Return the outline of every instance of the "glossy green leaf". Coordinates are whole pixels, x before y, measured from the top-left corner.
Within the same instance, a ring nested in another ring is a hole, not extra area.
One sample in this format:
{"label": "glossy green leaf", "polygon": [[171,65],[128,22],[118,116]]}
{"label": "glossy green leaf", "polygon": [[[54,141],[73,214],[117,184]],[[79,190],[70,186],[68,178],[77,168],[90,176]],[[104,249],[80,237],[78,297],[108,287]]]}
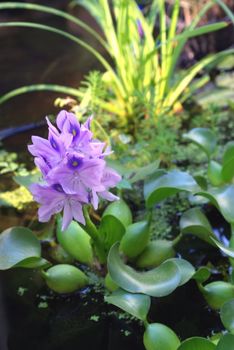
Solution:
{"label": "glossy green leaf", "polygon": [[217,162],[212,160],[209,163],[207,173],[208,178],[210,182],[213,186],[220,186],[223,182],[223,172],[222,174],[223,169],[221,165]]}
{"label": "glossy green leaf", "polygon": [[215,134],[209,129],[207,128],[195,128],[183,135],[184,138],[191,141],[201,148],[207,155],[209,159],[212,155],[213,155],[216,149],[217,141]]}
{"label": "glossy green leaf", "polygon": [[231,350],[233,349],[234,339],[234,335],[230,334],[225,334],[220,340],[216,348],[214,349],[219,350]]}
{"label": "glossy green leaf", "polygon": [[220,316],[223,324],[227,330],[234,334],[234,299],[230,300],[225,303],[224,304],[221,309]]}
{"label": "glossy green leaf", "polygon": [[182,234],[191,234],[195,235],[201,239],[213,245],[215,243],[211,240],[210,236],[216,237],[213,232],[212,228],[207,218],[206,217],[199,208],[192,208],[183,213],[183,214],[180,220],[180,227]]}
{"label": "glossy green leaf", "polygon": [[193,280],[194,279],[199,283],[203,283],[208,280],[211,275],[210,269],[209,269],[206,267],[199,267],[199,269],[197,270],[193,276]]}
{"label": "glossy green leaf", "polygon": [[177,350],[180,344],[180,341],[176,334],[168,327],[162,324],[156,323],[155,323],[147,325],[145,332],[143,340],[146,350]]}
{"label": "glossy green leaf", "polygon": [[136,266],[140,268],[158,267],[156,266],[158,266],[166,260],[175,256],[175,251],[173,247],[173,243],[172,241],[164,240],[156,240],[149,243],[148,244],[143,251],[139,256],[136,261]]}
{"label": "glossy green leaf", "polygon": [[220,309],[223,305],[226,302],[234,298],[234,285],[231,284],[227,282],[221,281],[216,281],[208,284],[204,286],[201,290],[208,304],[214,309]]}
{"label": "glossy green leaf", "polygon": [[132,216],[129,206],[122,200],[114,202],[109,205],[104,212],[102,217],[99,231],[101,238],[103,241],[106,249],[109,250],[112,245],[118,241],[120,241],[125,233],[126,229],[132,222]]}
{"label": "glossy green leaf", "polygon": [[66,230],[64,231],[61,230],[61,218],[59,218],[57,224],[57,238],[59,242],[65,251],[71,256],[77,260],[82,263],[91,264],[93,260],[93,253],[89,235],[85,232],[77,222],[72,221]]}
{"label": "glossy green leaf", "polygon": [[20,262],[13,267],[34,268],[47,268],[51,266],[51,263],[45,259],[44,259],[40,257],[35,257],[31,258],[28,258]]}
{"label": "glossy green leaf", "polygon": [[215,244],[221,251],[227,255],[232,258],[234,258],[234,250],[233,248],[224,246],[221,242],[217,241],[217,239],[212,239]]}
{"label": "glossy green leaf", "polygon": [[185,172],[183,172],[176,170],[167,173],[159,177],[149,179],[145,184],[144,189],[144,194],[147,206],[152,208],[156,204],[170,196],[174,195],[180,191],[195,192],[199,191],[199,187],[198,185],[192,176]]}
{"label": "glossy green leaf", "polygon": [[149,223],[146,221],[142,221],[130,225],[128,226],[124,235],[120,243],[120,248],[123,252],[126,255],[130,258],[133,258],[139,255],[144,249],[149,241],[150,236]]}
{"label": "glossy green leaf", "polygon": [[234,155],[233,157],[223,164],[222,170],[222,174],[221,174],[224,181],[229,182],[233,179],[234,175]]}
{"label": "glossy green leaf", "polygon": [[148,165],[134,170],[134,175],[130,178],[130,182],[133,183],[138,182],[136,181],[144,180],[149,176],[151,175],[157,170],[160,163],[160,160],[156,160]]}
{"label": "glossy green leaf", "polygon": [[179,262],[175,260],[183,260],[181,259],[174,259],[171,261],[166,261],[158,267],[146,272],[140,272],[125,264],[120,257],[118,249],[119,244],[115,244],[110,250],[108,258],[108,270],[113,281],[123,289],[132,293],[141,293],[157,297],[165,296],[171,293],[179,286],[187,281],[189,268],[187,264],[192,265],[184,260]]}
{"label": "glossy green leaf", "polygon": [[226,145],[222,160],[224,164],[230,161],[234,156],[234,141],[232,141],[230,142]]}
{"label": "glossy green leaf", "polygon": [[118,289],[113,293],[109,296],[105,296],[105,301],[116,306],[130,314],[135,317],[143,321],[145,321],[150,308],[150,303],[151,301],[149,296],[141,294],[132,294],[120,289]]}
{"label": "glossy green leaf", "polygon": [[205,191],[197,192],[196,194],[203,197],[208,198],[211,202],[213,204],[217,207],[223,216],[227,221],[231,223],[234,222],[234,209],[233,211],[234,203],[234,185],[230,185],[228,186],[223,186],[220,188],[214,188],[209,191]]}
{"label": "glossy green leaf", "polygon": [[180,280],[180,286],[183,285],[189,281],[193,276],[195,274],[195,270],[193,266],[187,260],[180,258],[170,258],[172,259],[169,259],[165,262],[173,262],[178,267],[180,274],[181,279]]}
{"label": "glossy green leaf", "polygon": [[43,272],[43,276],[49,288],[58,293],[70,293],[87,285],[88,281],[87,277],[81,270],[74,266],[66,264],[60,264],[54,266],[50,268],[45,272]]}
{"label": "glossy green leaf", "polygon": [[213,350],[217,347],[212,342],[205,338],[199,337],[194,337],[187,339],[181,343],[181,344],[177,350]]}
{"label": "glossy green leaf", "polygon": [[25,259],[34,258],[40,258],[41,254],[41,248],[39,240],[35,236],[32,231],[26,228],[22,227],[12,227],[2,232],[0,236],[0,270],[5,270],[11,268],[20,263],[27,264]]}

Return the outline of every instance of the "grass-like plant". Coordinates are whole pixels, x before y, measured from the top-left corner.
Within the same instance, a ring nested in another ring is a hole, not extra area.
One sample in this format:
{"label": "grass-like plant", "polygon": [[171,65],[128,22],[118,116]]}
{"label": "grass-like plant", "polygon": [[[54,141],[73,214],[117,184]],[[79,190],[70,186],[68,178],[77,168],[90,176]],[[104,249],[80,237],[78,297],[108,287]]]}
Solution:
{"label": "grass-like plant", "polygon": [[[109,64],[108,60],[89,44],[76,36],[57,28],[42,24],[27,22],[8,22],[0,23],[0,27],[10,27],[14,26],[40,29],[58,34],[84,47],[100,61],[105,70],[102,78],[108,95],[104,98],[97,96],[92,96],[92,104],[117,117],[116,121],[122,126],[137,125],[140,118],[149,117],[156,121],[158,116],[171,111],[178,101],[182,102],[191,94],[208,81],[207,75],[194,80],[205,67],[212,66],[225,56],[234,52],[231,50],[209,55],[181,74],[176,74],[176,68],[183,48],[189,38],[205,34],[226,27],[227,23],[223,22],[197,27],[202,16],[216,3],[220,4],[233,21],[232,14],[226,5],[220,0],[213,0],[206,4],[189,26],[179,33],[177,28],[180,8],[180,0],[175,0],[169,22],[166,15],[166,0],[154,0],[145,16],[134,0],[112,0],[112,7],[107,0],[74,0],[70,6],[80,5],[85,7],[98,22],[104,34],[104,39],[87,24],[68,13],[49,7],[29,3],[3,2],[0,6],[0,10],[7,9],[25,9],[46,12],[66,19],[81,27],[98,40],[113,60],[113,65]],[[48,90],[66,94],[78,98],[78,100],[89,99],[85,90],[81,90],[68,87],[50,84],[41,84],[19,88],[6,94],[0,98],[0,104],[19,94],[31,91]],[[155,21],[159,21],[159,35],[155,37],[154,32]]]}

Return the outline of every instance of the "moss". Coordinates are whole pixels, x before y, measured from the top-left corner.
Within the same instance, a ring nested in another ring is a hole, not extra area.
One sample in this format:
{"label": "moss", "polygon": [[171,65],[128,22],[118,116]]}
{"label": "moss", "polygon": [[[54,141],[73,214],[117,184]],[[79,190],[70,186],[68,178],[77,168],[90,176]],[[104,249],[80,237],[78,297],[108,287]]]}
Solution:
{"label": "moss", "polygon": [[22,210],[29,204],[33,201],[33,198],[29,191],[25,188],[26,187],[21,186],[16,189],[11,191],[7,191],[2,193],[0,193],[0,197],[1,205],[10,206],[15,208],[18,210]]}

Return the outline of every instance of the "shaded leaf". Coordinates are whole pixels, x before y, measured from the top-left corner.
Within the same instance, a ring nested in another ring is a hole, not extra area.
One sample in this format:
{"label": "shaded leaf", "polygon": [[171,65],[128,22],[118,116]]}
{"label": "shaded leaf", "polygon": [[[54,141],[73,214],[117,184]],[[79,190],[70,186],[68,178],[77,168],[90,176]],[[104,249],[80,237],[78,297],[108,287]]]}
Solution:
{"label": "shaded leaf", "polygon": [[150,303],[151,301],[149,296],[140,294],[132,294],[120,289],[118,289],[113,293],[109,296],[105,296],[105,301],[116,306],[130,314],[135,317],[143,321],[145,321],[150,308]]}
{"label": "shaded leaf", "polygon": [[234,333],[234,299],[233,299],[231,300],[230,300],[225,303],[224,304],[221,309],[220,315],[222,322],[226,329],[232,333]]}
{"label": "shaded leaf", "polygon": [[234,335],[230,334],[225,334],[220,340],[216,348],[214,349],[219,350],[231,350],[233,349],[234,339]]}
{"label": "shaded leaf", "polygon": [[143,251],[139,256],[136,261],[136,266],[143,268],[156,267],[158,266],[166,260],[175,256],[175,251],[173,247],[173,243],[172,241],[164,240],[156,240],[148,243],[148,244]]}
{"label": "shaded leaf", "polygon": [[22,227],[12,227],[2,232],[0,236],[0,269],[5,270],[11,268],[20,263],[30,258],[40,258],[41,254],[41,248],[39,240],[34,236],[33,232],[26,228]]}
{"label": "shaded leaf", "polygon": [[139,255],[144,249],[149,241],[150,235],[149,225],[147,221],[142,221],[130,225],[128,226],[124,235],[120,243],[120,248],[123,252],[126,255],[130,258],[133,258]]}
{"label": "shaded leaf", "polygon": [[212,239],[213,241],[220,250],[227,255],[232,258],[234,258],[234,250],[233,248],[224,246],[221,242],[217,241],[217,239]]}
{"label": "shaded leaf", "polygon": [[209,158],[212,156],[215,151],[217,143],[217,140],[215,135],[210,129],[206,128],[195,128],[183,135],[184,138],[191,141],[201,148],[206,154]]}
{"label": "shaded leaf", "polygon": [[139,168],[134,170],[134,175],[128,180],[132,183],[134,183],[141,180],[145,180],[146,178],[147,177],[151,175],[157,170],[160,163],[160,161],[159,159],[155,161],[146,166]]}
{"label": "shaded leaf", "polygon": [[210,182],[213,186],[218,186],[222,184],[223,182],[223,175],[222,173],[223,169],[221,165],[217,162],[212,160],[209,163],[207,173],[208,178]]}
{"label": "shaded leaf", "polygon": [[183,213],[181,217],[180,222],[180,228],[182,233],[185,234],[192,234],[209,243],[213,245],[215,243],[211,240],[210,236],[216,237],[213,232],[212,228],[207,218],[206,217],[199,208],[192,208]]}
{"label": "shaded leaf", "polygon": [[207,280],[208,280],[211,275],[210,269],[209,269],[206,267],[199,267],[199,268],[195,273],[193,276],[193,280],[194,279],[199,283],[203,283]]}
{"label": "shaded leaf", "polygon": [[204,286],[201,290],[208,304],[214,309],[220,309],[223,305],[226,302],[234,298],[234,286],[231,284],[227,282],[221,281],[216,281],[208,284]]}

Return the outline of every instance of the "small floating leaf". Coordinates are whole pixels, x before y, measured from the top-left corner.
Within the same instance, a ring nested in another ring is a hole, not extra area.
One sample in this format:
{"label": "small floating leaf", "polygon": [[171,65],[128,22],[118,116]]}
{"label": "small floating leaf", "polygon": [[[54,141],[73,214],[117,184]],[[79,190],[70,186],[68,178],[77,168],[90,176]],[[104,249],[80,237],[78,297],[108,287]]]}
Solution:
{"label": "small floating leaf", "polygon": [[88,279],[86,275],[79,269],[74,266],[66,264],[61,264],[52,267],[47,270],[47,271],[43,273],[43,276],[49,288],[58,293],[70,293],[87,285],[88,281]]}
{"label": "small floating leaf", "polygon": [[[2,232],[0,236],[0,270],[5,270],[13,267],[20,264],[24,267],[31,267],[32,260],[28,260],[26,259],[37,258],[37,264],[40,260],[41,252],[41,248],[39,240],[36,237],[31,230],[23,227],[12,227]],[[28,262],[28,266],[27,265],[27,260]],[[34,263],[36,262],[34,259]]]}
{"label": "small floating leaf", "polygon": [[234,334],[234,299],[230,300],[225,303],[224,304],[221,309],[220,316],[223,324],[227,330]]}
{"label": "small floating leaf", "polygon": [[143,251],[147,244],[149,240],[150,236],[149,225],[147,221],[142,221],[130,225],[128,226],[124,235],[120,243],[120,248],[123,252],[126,255],[130,258],[133,258],[137,256]]}
{"label": "small floating leaf", "polygon": [[129,293],[120,289],[118,289],[113,294],[109,296],[105,297],[105,301],[116,306],[137,318],[143,321],[145,321],[150,308],[150,297],[146,295],[140,294],[135,294]]}
{"label": "small floating leaf", "polygon": [[217,142],[216,136],[215,135],[210,129],[206,128],[195,128],[183,135],[184,138],[193,142],[205,152],[209,159],[214,153],[216,148]]}
{"label": "small floating leaf", "polygon": [[195,235],[201,239],[213,245],[215,243],[211,240],[210,236],[216,237],[213,232],[212,228],[208,220],[204,214],[203,214],[199,208],[193,208],[188,210],[184,213],[183,214],[180,220],[180,224],[181,232],[184,234],[191,234]]}
{"label": "small floating leaf", "polygon": [[174,195],[179,192],[184,191],[191,192],[195,192],[199,191],[199,187],[197,183],[192,176],[185,172],[174,170],[158,177],[149,179],[145,184],[144,189],[144,194],[147,206],[152,207],[156,204],[170,196]]}
{"label": "small floating leaf", "polygon": [[156,323],[152,324],[149,324],[146,328],[143,339],[146,350],[177,350],[180,344],[180,341],[176,334],[168,327],[162,324]]}
{"label": "small floating leaf", "polygon": [[223,305],[226,302],[234,298],[234,285],[231,284],[227,282],[221,281],[216,281],[208,284],[204,286],[201,290],[208,304],[214,309],[220,309]]}
{"label": "small floating leaf", "polygon": [[120,257],[118,249],[118,244],[115,244],[110,250],[108,258],[108,270],[113,281],[123,289],[132,293],[141,293],[156,297],[160,297],[168,295],[172,292],[179,286],[188,280],[188,273],[189,269],[186,263],[192,265],[184,261],[180,263],[176,260],[183,260],[181,259],[174,259],[166,261],[158,267],[146,272],[140,272],[125,264]]}
{"label": "small floating leaf", "polygon": [[181,343],[181,344],[177,350],[213,350],[217,347],[212,342],[205,338],[199,337],[194,337],[187,339]]}

